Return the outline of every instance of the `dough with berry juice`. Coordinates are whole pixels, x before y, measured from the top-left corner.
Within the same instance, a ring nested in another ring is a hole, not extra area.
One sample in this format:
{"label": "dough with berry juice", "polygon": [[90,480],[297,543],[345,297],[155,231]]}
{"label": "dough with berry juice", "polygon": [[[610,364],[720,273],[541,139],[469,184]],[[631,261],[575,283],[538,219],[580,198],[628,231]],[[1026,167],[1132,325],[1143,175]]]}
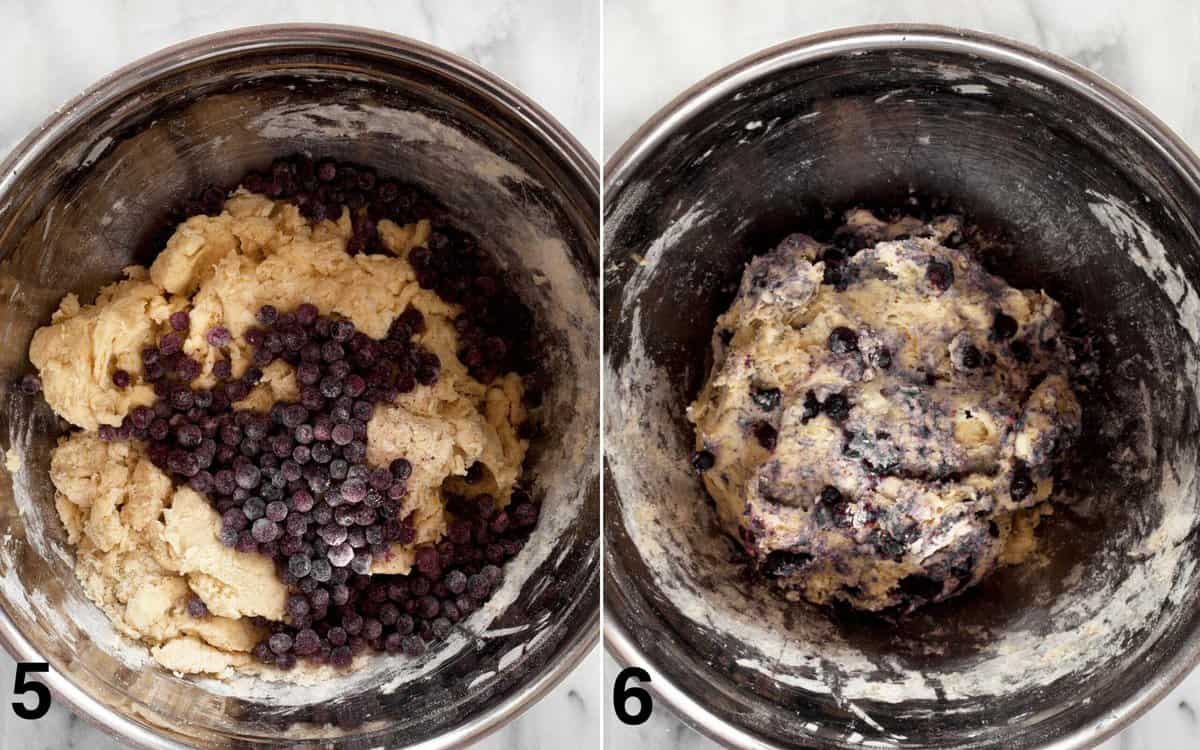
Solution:
{"label": "dough with berry juice", "polygon": [[[107,614],[119,632],[145,643],[162,666],[178,672],[226,673],[231,669],[262,671],[248,653],[263,635],[248,618],[282,619],[286,592],[269,558],[224,547],[216,540],[221,518],[205,499],[186,487],[175,488],[137,441],[104,442],[96,434],[100,425],[117,425],[134,407],[154,403],[153,388],[141,378],[140,351],[168,333],[170,313],[188,309],[191,324],[182,349],[204,367],[192,387],[212,387],[214,363],[227,356],[237,377],[250,365],[251,350],[242,337],[264,303],[286,311],[309,301],[323,314],[344,316],[370,337],[384,338],[393,319],[411,305],[423,314],[426,328],[415,340],[440,358],[441,374],[434,386],[419,386],[376,410],[368,425],[368,461],[381,467],[402,456],[414,464],[403,512],[413,514],[417,539],[410,545],[394,545],[388,559],[374,561],[371,573],[408,573],[416,545],[439,541],[446,529],[443,484],[451,481],[459,494],[492,493],[500,507],[507,503],[529,444],[517,435],[525,416],[520,377],[511,373],[486,386],[470,376],[457,358],[458,342],[452,321],[462,310],[419,287],[406,255],[430,236],[427,220],[401,227],[384,219],[378,227],[387,255],[347,254],[346,243],[352,234],[349,214],[313,225],[293,205],[239,190],[217,216],[195,216],[181,223],[151,267],[126,268],[126,279],[105,287],[91,306],[68,294],[48,325],[35,332],[29,356],[42,378],[45,398],[54,411],[81,430],[64,437],[52,456],[50,477],[56,488],[56,506],[76,554],[76,571],[87,595]],[[263,411],[276,401],[294,399],[298,392],[292,368],[279,360],[266,367],[261,382],[236,407]],[[205,332],[218,324],[229,329],[234,339],[222,352],[208,343]],[[205,602],[212,615],[203,619],[188,616],[185,605],[193,594]],[[454,481],[478,461],[486,468],[482,479],[470,485]],[[132,374],[132,384],[121,390],[111,380],[118,368]],[[303,680],[303,669],[279,675]]]}
{"label": "dough with berry juice", "polygon": [[999,565],[1016,561],[1033,547],[1031,536],[1054,491],[1054,468],[1080,429],[1081,409],[1070,384],[1069,354],[1060,341],[1063,314],[1059,304],[1042,292],[1017,290],[986,271],[968,251],[943,244],[959,229],[953,216],[926,224],[910,217],[886,223],[863,209],[849,212],[835,248],[798,233],[747,266],[732,307],[718,319],[712,342],[715,363],[688,415],[696,429],[695,463],[729,533],[739,538],[756,566],[791,598],[825,604],[839,600],[863,610],[906,609],[951,597],[975,584]]}

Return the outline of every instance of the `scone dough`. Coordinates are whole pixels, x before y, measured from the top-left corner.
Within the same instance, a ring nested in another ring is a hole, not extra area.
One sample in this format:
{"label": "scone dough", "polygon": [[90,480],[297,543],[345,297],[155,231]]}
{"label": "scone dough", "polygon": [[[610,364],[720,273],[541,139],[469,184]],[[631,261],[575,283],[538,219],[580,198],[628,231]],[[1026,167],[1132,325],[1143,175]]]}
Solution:
{"label": "scone dough", "polygon": [[[152,266],[126,268],[126,279],[103,289],[94,304],[83,306],[73,294],[65,297],[50,325],[36,331],[29,353],[42,378],[46,400],[58,414],[83,430],[65,437],[53,455],[51,469],[58,511],[77,553],[77,572],[85,590],[124,634],[147,643],[159,663],[173,671],[219,673],[250,665],[249,652],[262,635],[248,618],[284,619],[285,590],[270,559],[225,548],[216,540],[220,519],[207,500],[187,487],[177,488],[148,458],[138,442],[103,442],[95,432],[100,425],[118,425],[131,408],[154,401],[153,389],[141,379],[140,351],[166,333],[171,312],[188,309],[192,326],[183,350],[204,365],[197,387],[214,384],[211,368],[221,355],[204,338],[211,326],[225,325],[235,338],[228,352],[237,376],[250,365],[250,349],[241,338],[264,303],[286,310],[309,301],[323,313],[344,316],[370,337],[384,338],[393,319],[411,305],[423,313],[427,328],[415,340],[440,358],[441,374],[434,386],[420,386],[377,409],[368,426],[368,460],[379,467],[405,456],[414,466],[403,514],[413,513],[417,535],[413,545],[394,545],[390,558],[376,561],[372,573],[408,573],[416,545],[438,541],[445,531],[444,484],[459,494],[491,493],[501,507],[507,503],[529,444],[516,431],[525,418],[520,377],[511,373],[486,386],[470,377],[457,357],[457,335],[452,324],[462,309],[419,287],[406,255],[431,234],[427,220],[402,227],[384,219],[378,228],[388,255],[347,255],[346,242],[352,233],[349,215],[312,225],[291,205],[239,190],[218,216],[194,216],[180,225]],[[267,367],[261,382],[237,407],[262,410],[298,394],[291,368],[280,360]],[[189,617],[184,606],[192,595],[201,597],[212,614],[204,618]],[[477,461],[485,467],[483,479],[470,485],[457,480]],[[133,384],[122,391],[111,383],[117,368],[133,374]]]}
{"label": "scone dough", "polygon": [[848,214],[838,245],[865,248],[852,255],[798,233],[748,265],[732,307],[720,317],[712,340],[715,363],[688,416],[696,427],[696,449],[712,455],[703,478],[724,526],[741,541],[758,566],[792,597],[825,604],[839,599],[861,609],[909,608],[957,594],[1030,546],[1032,531],[1053,491],[1055,459],[1080,430],[1080,406],[1069,384],[1069,354],[1061,343],[1061,307],[1044,293],[1018,290],[986,272],[967,252],[941,244],[958,228],[952,216],[927,224],[908,218],[889,224],[859,209]]}

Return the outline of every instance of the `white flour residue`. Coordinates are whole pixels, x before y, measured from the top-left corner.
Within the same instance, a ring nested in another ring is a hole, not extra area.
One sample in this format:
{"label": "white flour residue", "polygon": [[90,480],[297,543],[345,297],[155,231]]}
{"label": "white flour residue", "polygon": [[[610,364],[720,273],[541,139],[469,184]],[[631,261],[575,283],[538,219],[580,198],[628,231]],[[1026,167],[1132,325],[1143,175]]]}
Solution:
{"label": "white flour residue", "polygon": [[669,224],[659,237],[646,248],[639,263],[639,267],[634,273],[629,282],[627,295],[635,296],[640,293],[658,272],[657,266],[665,250],[672,247],[683,235],[695,228],[701,226],[711,218],[712,214],[705,211],[703,202],[698,202]]}
{"label": "white flour residue", "polygon": [[79,165],[80,168],[87,168],[97,161],[107,150],[115,140],[111,137],[106,136],[98,141],[93,145]]}
{"label": "white flour residue", "polygon": [[[1023,77],[1015,77],[992,73],[953,63],[940,63],[936,65],[937,76],[946,81],[958,81],[974,79],[986,81],[991,84],[1005,87],[1014,86],[1040,92],[1046,91],[1046,86]],[[986,90],[982,92],[962,92],[965,93],[986,93]],[[968,87],[973,84],[964,84]]]}
{"label": "white flour residue", "polygon": [[[122,213],[125,207],[125,198],[120,198],[114,202],[110,208],[104,213],[99,222],[101,226],[105,227],[111,225],[117,216]],[[47,223],[46,231],[49,231],[49,224]]]}
{"label": "white flour residue", "polygon": [[1178,321],[1193,343],[1200,344],[1200,297],[1180,267],[1171,262],[1163,245],[1154,232],[1130,206],[1116,197],[1103,195],[1089,189],[1086,193],[1090,199],[1088,205],[1093,215],[1124,247],[1133,263],[1158,285],[1175,305]]}
{"label": "white flour residue", "polygon": [[952,86],[951,87],[952,90],[960,94],[973,95],[986,95],[990,93],[988,87],[983,84],[961,84]]}

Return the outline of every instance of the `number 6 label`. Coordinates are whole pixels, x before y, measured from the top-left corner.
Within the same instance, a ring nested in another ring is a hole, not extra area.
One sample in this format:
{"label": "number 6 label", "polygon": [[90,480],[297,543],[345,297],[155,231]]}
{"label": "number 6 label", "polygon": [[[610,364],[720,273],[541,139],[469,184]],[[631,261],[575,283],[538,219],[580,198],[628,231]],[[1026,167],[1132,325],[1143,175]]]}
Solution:
{"label": "number 6 label", "polygon": [[[631,677],[643,683],[649,683],[651,679],[647,671],[637,667],[628,667],[619,673],[614,684],[613,693],[614,710],[618,718],[627,725],[639,725],[644,723],[650,718],[653,708],[653,702],[652,697],[648,691],[637,685],[628,685]],[[628,709],[628,704],[630,700],[636,701],[635,711],[631,713]]]}
{"label": "number 6 label", "polygon": [[32,693],[35,698],[32,707],[21,701],[14,700],[12,704],[13,709],[18,717],[28,720],[36,720],[45,716],[51,707],[51,694],[48,688],[42,683],[29,679],[30,673],[49,673],[49,667],[48,663],[28,662],[17,663],[14,691],[14,696],[22,696]]}

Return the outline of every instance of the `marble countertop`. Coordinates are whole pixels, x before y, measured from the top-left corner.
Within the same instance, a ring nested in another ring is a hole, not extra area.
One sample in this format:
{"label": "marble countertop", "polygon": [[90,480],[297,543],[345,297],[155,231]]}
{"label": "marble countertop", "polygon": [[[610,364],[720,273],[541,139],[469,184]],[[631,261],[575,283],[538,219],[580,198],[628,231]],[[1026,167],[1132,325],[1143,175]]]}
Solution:
{"label": "marble countertop", "polygon": [[[458,53],[509,80],[557,118],[599,159],[601,145],[600,70],[600,7],[597,0],[480,0],[446,3],[387,0],[333,3],[316,0],[279,0],[272,2],[216,0],[200,3],[47,0],[19,2],[0,2],[0,66],[7,78],[0,91],[0,155],[6,152],[61,104],[110,71],[165,46],[200,35],[245,25],[307,21],[367,26],[419,39]],[[539,750],[571,746],[595,748],[601,744],[602,658],[598,648],[563,683],[521,717],[474,747],[484,750]],[[0,747],[27,750],[120,750],[126,746],[107,737],[59,705],[38,722],[18,719],[8,707],[15,669],[12,659],[0,650]]]}
{"label": "marble countertop", "polygon": [[[1090,68],[1132,93],[1200,152],[1200,101],[1193,95],[1200,81],[1200,58],[1192,53],[1200,32],[1200,5],[1187,0],[1025,0],[1021,2],[910,0],[826,0],[802,3],[785,0],[759,0],[753,4],[704,0],[608,0],[605,4],[604,152],[606,160],[640,124],[689,85],[748,54],[792,38],[844,26],[896,22],[920,22],[972,28],[1010,37],[1064,55]],[[1200,746],[1200,670],[1196,670],[1176,689],[1124,732],[1100,746],[1102,750],[1168,750]],[[605,742],[606,748],[705,750],[718,746],[689,728],[659,704],[650,721],[636,728],[626,727],[606,711]],[[605,656],[606,685],[611,685],[618,669],[613,658]]]}

